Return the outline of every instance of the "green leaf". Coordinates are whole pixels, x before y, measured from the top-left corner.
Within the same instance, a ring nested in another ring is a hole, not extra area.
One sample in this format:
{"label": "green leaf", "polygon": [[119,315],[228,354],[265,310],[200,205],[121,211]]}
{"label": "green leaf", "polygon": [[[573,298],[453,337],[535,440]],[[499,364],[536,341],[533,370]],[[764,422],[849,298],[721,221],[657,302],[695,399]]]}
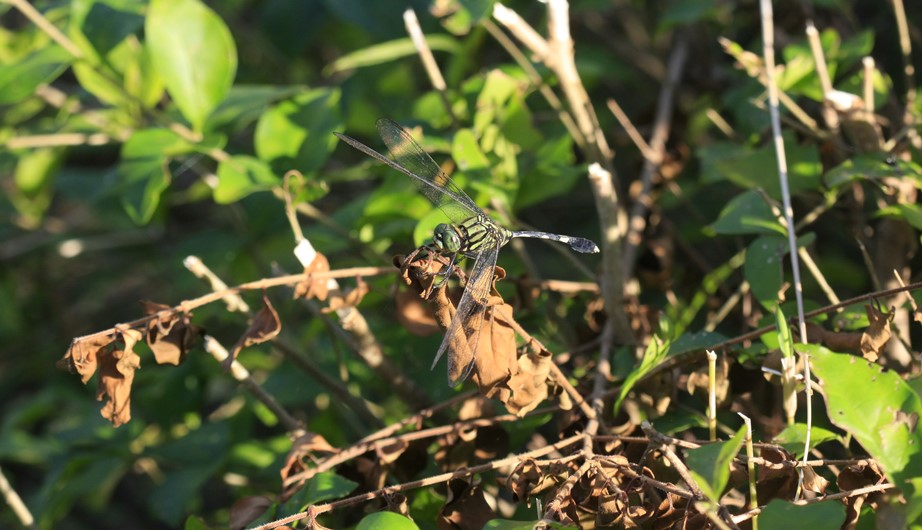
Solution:
{"label": "green leaf", "polygon": [[882,216],[888,216],[901,217],[909,224],[918,230],[922,230],[922,207],[916,204],[897,204],[880,209],[877,213]]}
{"label": "green leaf", "polygon": [[197,0],[152,0],[145,26],[146,37],[154,65],[165,83],[167,90],[181,112],[197,132],[201,131],[206,119],[227,94],[233,82],[237,65],[236,47],[230,32],[225,24],[213,11]]}
{"label": "green leaf", "polygon": [[293,96],[302,91],[304,87],[294,86],[247,85],[238,85],[233,86],[226,97],[211,114],[207,123],[209,129],[230,128],[236,131],[248,126],[259,118],[272,103]]}
{"label": "green leaf", "polygon": [[743,268],[744,276],[750,284],[754,296],[765,307],[770,309],[776,304],[783,279],[783,260],[788,250],[788,240],[784,237],[771,235],[758,237],[751,243],[747,249],[745,262]]}
{"label": "green leaf", "polygon": [[669,356],[676,356],[685,353],[689,351],[705,349],[726,340],[726,336],[719,333],[703,331],[692,333],[684,333],[674,340],[671,345],[668,352]]}
{"label": "green leaf", "polygon": [[140,224],[149,222],[159,204],[161,194],[169,186],[171,175],[168,165],[171,157],[195,151],[193,146],[168,129],[156,128],[136,131],[122,147],[118,172],[123,184],[119,190],[124,207],[134,221]]}
{"label": "green leaf", "polygon": [[[805,440],[807,431],[806,424],[800,423],[795,423],[794,425],[790,425],[772,439],[772,443],[780,445],[786,450],[796,455],[796,458],[801,458],[803,454]],[[824,442],[835,440],[839,438],[835,433],[827,429],[814,426],[810,431],[810,445],[811,449]]]}
{"label": "green leaf", "polygon": [[714,502],[718,501],[729,479],[730,469],[730,464],[737,454],[744,441],[746,429],[743,425],[730,441],[704,445],[696,449],[688,450],[686,462],[692,475],[705,495]]}
{"label": "green leaf", "polygon": [[778,333],[779,348],[783,357],[790,358],[794,357],[793,341],[790,328],[780,305],[780,304],[775,307],[775,314]]}
{"label": "green leaf", "polygon": [[360,522],[356,525],[355,530],[419,530],[419,527],[410,519],[402,515],[393,512],[383,511],[370,514],[362,518]]}
{"label": "green leaf", "polygon": [[522,209],[563,194],[572,189],[574,185],[582,179],[585,174],[585,166],[574,164],[572,137],[566,134],[562,134],[554,138],[546,138],[539,144],[534,152],[535,159],[535,166],[533,170],[524,170],[520,177],[520,181],[515,198],[515,209]]}
{"label": "green leaf", "polygon": [[874,181],[886,178],[910,178],[914,180],[918,187],[922,187],[922,169],[917,163],[895,159],[883,154],[860,154],[846,160],[825,174],[824,179],[827,186],[831,188],[837,188],[855,181],[869,180]]}
{"label": "green leaf", "polygon": [[319,170],[332,152],[338,140],[332,133],[342,129],[342,122],[339,110],[340,93],[338,89],[328,89],[324,88],[306,91],[289,100],[283,101],[262,114],[257,124],[254,136],[255,149],[258,157],[269,163],[276,173],[283,174],[291,169],[297,169],[306,175]]}
{"label": "green leaf", "polygon": [[67,66],[73,61],[73,57],[63,49],[56,45],[51,45],[38,50],[13,63],[0,66],[0,104],[6,105],[17,103],[31,96],[39,85],[50,83],[66,70]]}
{"label": "green leaf", "polygon": [[[331,75],[341,71],[366,67],[385,63],[409,56],[417,56],[417,51],[410,38],[402,38],[367,47],[340,57],[324,70],[324,75]],[[443,51],[455,54],[460,52],[461,47],[455,39],[445,35],[426,35],[426,42],[433,51]]]}
{"label": "green leaf", "polygon": [[452,145],[452,157],[457,164],[460,171],[468,173],[479,170],[489,170],[490,164],[488,159],[481,149],[472,130],[468,129],[461,129],[455,134]]}
{"label": "green leaf", "polygon": [[[747,189],[761,188],[773,198],[780,199],[780,187],[777,162],[773,143],[757,149],[740,151],[730,156],[714,161],[714,166],[721,177]],[[813,190],[819,187],[822,168],[816,147],[812,145],[799,145],[791,134],[784,137],[786,155],[788,163],[788,178],[791,195],[804,190]]]}
{"label": "green leaf", "polygon": [[143,4],[136,0],[72,0],[71,5],[71,14],[69,30],[69,36],[81,49],[91,64],[95,65],[129,36],[135,33],[142,27],[144,20],[142,12]]}
{"label": "green leaf", "polygon": [[671,342],[667,339],[661,339],[658,335],[654,335],[646,348],[642,359],[639,366],[630,373],[622,384],[621,390],[614,406],[615,413],[617,413],[621,404],[635,384],[644,376],[664,360],[669,352]]}
{"label": "green leaf", "polygon": [[265,162],[254,157],[242,155],[232,156],[229,160],[222,160],[219,164],[216,172],[218,179],[218,185],[214,191],[215,202],[222,204],[232,203],[254,192],[269,189],[280,183],[280,179],[276,176]]}
{"label": "green leaf", "polygon": [[885,371],[883,367],[852,355],[838,354],[818,345],[807,344],[797,346],[808,354],[815,374],[822,382],[830,421],[852,435],[871,456],[880,464],[889,480],[899,488],[907,498],[919,498],[922,494],[911,479],[922,476],[922,424],[918,421],[922,414],[922,399],[896,372]]}
{"label": "green leaf", "polygon": [[17,162],[13,177],[16,188],[10,190],[8,197],[19,213],[26,219],[29,224],[38,224],[51,202],[54,190],[54,179],[64,160],[66,150],[62,148],[43,148],[23,152]]}
{"label": "green leaf", "polygon": [[812,530],[838,530],[845,520],[845,507],[839,503],[822,502],[805,505],[798,505],[779,499],[773,499],[768,505],[763,508],[758,518],[759,530],[789,530],[799,528],[808,528]]}
{"label": "green leaf", "polygon": [[731,199],[722,210],[718,218],[710,227],[718,234],[766,234],[764,233],[786,235],[786,231],[777,221],[765,199],[757,190],[749,190]]}

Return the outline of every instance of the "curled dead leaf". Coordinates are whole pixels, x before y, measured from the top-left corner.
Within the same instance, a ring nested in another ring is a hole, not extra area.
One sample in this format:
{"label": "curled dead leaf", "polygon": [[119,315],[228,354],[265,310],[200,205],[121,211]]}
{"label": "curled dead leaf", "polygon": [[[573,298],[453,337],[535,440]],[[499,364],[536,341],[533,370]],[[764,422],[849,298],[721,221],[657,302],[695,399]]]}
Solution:
{"label": "curled dead leaf", "polygon": [[317,253],[315,257],[304,270],[305,278],[295,286],[294,294],[294,298],[317,299],[323,302],[327,298],[329,286],[329,278],[313,278],[312,274],[323,272],[328,272],[330,269],[328,260],[324,254]]}
{"label": "curled dead leaf", "polygon": [[132,351],[107,348],[99,350],[98,360],[99,364],[99,377],[97,391],[97,400],[101,401],[106,400],[100,412],[102,416],[111,422],[116,428],[130,421],[130,400],[131,387],[135,371],[140,367],[140,357]]}
{"label": "curled dead leaf", "polygon": [[193,343],[202,333],[201,328],[192,324],[189,313],[179,313],[171,307],[166,305],[148,301],[141,301],[146,315],[156,315],[147,324],[147,342],[151,349],[158,364],[167,364],[178,365],[182,363]]}
{"label": "curled dead leaf", "polygon": [[84,339],[78,338],[73,340],[65,355],[55,364],[59,368],[80,375],[82,383],[86,384],[97,370],[99,353],[102,349],[106,348],[116,340],[115,335],[103,335],[96,337],[92,337]]}
{"label": "curled dead leaf", "polygon": [[448,482],[448,495],[445,505],[440,509],[437,524],[440,529],[465,530],[481,530],[488,520],[494,519],[496,515],[487,503],[482,489],[478,484],[474,484],[462,479],[455,479]]}
{"label": "curled dead leaf", "polygon": [[876,362],[882,350],[889,341],[891,336],[890,323],[893,319],[895,314],[893,310],[885,313],[880,311],[877,307],[867,304],[865,307],[869,322],[869,326],[862,334],[860,342],[860,350],[863,356],[868,360],[872,362]]}
{"label": "curled dead leaf", "polygon": [[273,503],[272,499],[266,496],[249,496],[236,501],[231,507],[229,511],[229,518],[228,527],[232,530],[241,530],[247,527],[252,522],[261,516]]}
{"label": "curled dead leaf", "polygon": [[323,309],[324,314],[346,308],[357,307],[366,294],[370,291],[369,285],[359,276],[355,287],[344,294],[338,289],[330,291],[330,300],[327,307]]}
{"label": "curled dead leaf", "polygon": [[419,336],[429,336],[439,331],[439,327],[435,320],[431,310],[427,305],[423,303],[419,296],[408,291],[403,290],[399,290],[396,295],[396,300],[397,317],[403,327],[413,334]]}
{"label": "curled dead leaf", "polygon": [[228,370],[243,348],[262,343],[271,339],[278,335],[281,329],[281,324],[277,313],[268,298],[264,294],[263,299],[263,306],[259,313],[254,316],[248,329],[240,338],[234,346],[231,354],[223,363],[224,370]]}

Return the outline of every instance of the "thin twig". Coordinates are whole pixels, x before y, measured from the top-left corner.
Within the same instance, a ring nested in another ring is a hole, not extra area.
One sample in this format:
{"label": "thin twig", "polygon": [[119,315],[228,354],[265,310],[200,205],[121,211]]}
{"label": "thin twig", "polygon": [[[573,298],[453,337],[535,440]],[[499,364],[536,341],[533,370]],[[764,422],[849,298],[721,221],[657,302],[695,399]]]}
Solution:
{"label": "thin twig", "polygon": [[525,459],[543,456],[579,442],[584,438],[584,434],[576,434],[553,444],[531,451],[478,466],[461,469],[453,472],[445,473],[419,480],[388,487],[326,504],[311,506],[304,512],[287,517],[254,528],[251,530],[269,530],[293,522],[357,504],[396,493],[402,492],[447,482],[456,478],[466,478],[477,474],[500,469],[517,464]]}
{"label": "thin twig", "polygon": [[639,247],[646,224],[646,216],[653,203],[651,193],[654,177],[660,170],[665,159],[666,141],[669,135],[674,106],[675,92],[683,73],[688,54],[688,40],[683,33],[679,33],[668,62],[666,78],[660,91],[649,147],[651,154],[646,156],[640,177],[641,189],[632,208],[627,228],[624,246],[623,264],[624,277],[632,278]]}
{"label": "thin twig", "polygon": [[[294,432],[303,430],[303,425],[286,411],[272,395],[265,391],[257,382],[253,380],[249,372],[236,358],[231,364],[230,371],[232,377],[236,380],[259,401],[265,405],[276,417],[288,432]],[[220,342],[208,335],[204,336],[204,349],[209,353],[222,365],[229,356],[229,352]]]}
{"label": "thin twig", "polygon": [[[799,335],[803,338],[807,337],[803,300],[803,288],[800,276],[800,267],[788,179],[788,172],[784,142],[782,137],[778,98],[779,92],[775,75],[775,64],[773,10],[772,0],[760,0],[760,8],[762,23],[763,51],[766,79],[769,97],[769,106],[773,137],[788,236],[789,249],[798,317]],[[809,357],[806,353],[798,352],[802,358],[804,370],[806,418],[807,431],[805,437],[804,460],[809,455],[812,424],[812,393]],[[802,490],[803,474],[801,470],[798,482],[798,491]]]}
{"label": "thin twig", "polygon": [[0,468],[0,493],[8,505],[24,527],[31,529],[37,529],[38,527],[32,514],[21,498],[9,482]]}

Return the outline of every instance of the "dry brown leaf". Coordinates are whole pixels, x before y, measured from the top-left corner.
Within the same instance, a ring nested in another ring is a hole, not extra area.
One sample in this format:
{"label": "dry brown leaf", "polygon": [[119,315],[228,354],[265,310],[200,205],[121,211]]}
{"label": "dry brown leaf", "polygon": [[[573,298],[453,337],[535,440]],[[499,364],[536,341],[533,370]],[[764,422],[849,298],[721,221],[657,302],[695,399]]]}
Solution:
{"label": "dry brown leaf", "polygon": [[383,444],[375,444],[374,448],[376,454],[381,462],[388,464],[395,462],[409,447],[409,443],[405,440],[401,439],[391,440]]}
{"label": "dry brown leaf", "polygon": [[[777,498],[788,500],[792,499],[797,488],[798,474],[794,466],[786,466],[777,468],[759,464],[757,478],[758,504],[766,504],[771,500]],[[760,456],[767,461],[774,464],[780,464],[794,461],[794,455],[778,446],[763,446],[760,452]]]}
{"label": "dry brown leaf", "polygon": [[98,359],[99,367],[99,376],[97,390],[97,400],[101,401],[106,400],[100,412],[102,416],[111,422],[116,428],[130,421],[130,399],[131,387],[136,369],[140,368],[140,357],[131,350],[99,349]]}
{"label": "dry brown leaf", "polygon": [[424,304],[418,295],[408,291],[399,290],[396,296],[396,303],[397,317],[402,326],[411,333],[418,336],[429,336],[439,331],[439,327],[434,317],[431,309],[428,305]]}
{"label": "dry brown leaf", "polygon": [[241,337],[233,347],[232,354],[223,363],[224,370],[228,370],[243,348],[262,343],[271,339],[278,335],[281,329],[281,324],[277,312],[271,304],[268,298],[264,294],[263,299],[263,306],[259,313],[255,315],[248,329]]}
{"label": "dry brown leaf", "polygon": [[865,307],[869,322],[869,326],[861,336],[860,345],[860,350],[864,358],[872,362],[876,362],[882,349],[889,341],[891,336],[890,323],[895,315],[895,311],[884,313],[868,303]]}
{"label": "dry brown leaf", "polygon": [[190,314],[179,313],[169,306],[148,301],[141,301],[146,315],[157,315],[147,324],[147,342],[153,353],[158,364],[169,364],[178,365],[183,362],[194,340],[203,333],[201,328],[190,323]]}
{"label": "dry brown leaf", "polygon": [[337,289],[331,297],[328,306],[321,311],[324,313],[330,313],[345,308],[357,307],[366,294],[370,291],[369,285],[360,277],[358,276],[356,286],[343,295]]}
{"label": "dry brown leaf", "polygon": [[472,484],[465,480],[455,479],[448,482],[448,493],[446,504],[440,509],[437,521],[437,525],[440,530],[481,530],[488,520],[494,519],[496,515],[487,503],[484,497],[482,488],[478,485]]}
{"label": "dry brown leaf", "polygon": [[241,530],[247,527],[250,523],[258,518],[273,504],[273,500],[266,496],[249,496],[236,501],[229,510],[229,518],[228,527],[232,530]]}
{"label": "dry brown leaf", "polygon": [[306,278],[295,286],[294,298],[317,299],[321,301],[326,300],[328,293],[328,288],[329,278],[323,278],[314,279],[311,275],[315,273],[326,272],[330,270],[328,259],[322,254],[318,252],[313,260],[304,270]]}
{"label": "dry brown leaf", "polygon": [[306,460],[315,461],[339,452],[340,451],[328,443],[323,436],[312,432],[307,432],[293,441],[291,449],[286,457],[286,461],[280,471],[282,481],[285,482],[288,478],[297,474],[307,469]]}
{"label": "dry brown leaf", "polygon": [[99,353],[103,349],[107,348],[110,344],[114,343],[116,339],[114,335],[105,335],[82,340],[78,338],[73,340],[64,357],[57,362],[56,366],[60,369],[66,370],[72,373],[75,372],[81,376],[81,380],[85,385],[97,370]]}
{"label": "dry brown leaf", "polygon": [[809,465],[803,468],[804,474],[803,487],[807,490],[822,494],[824,494],[829,485],[829,481],[816,473],[812,467]]}

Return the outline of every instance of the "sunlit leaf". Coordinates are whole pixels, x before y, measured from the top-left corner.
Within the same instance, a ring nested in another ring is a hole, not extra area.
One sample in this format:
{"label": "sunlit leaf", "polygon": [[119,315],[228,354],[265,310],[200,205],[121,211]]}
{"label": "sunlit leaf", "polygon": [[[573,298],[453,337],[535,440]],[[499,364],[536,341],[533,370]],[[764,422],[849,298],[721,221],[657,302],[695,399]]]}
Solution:
{"label": "sunlit leaf", "polygon": [[254,157],[242,155],[238,155],[220,162],[217,169],[218,185],[214,191],[215,202],[225,204],[234,202],[254,192],[268,189],[280,183],[280,179],[276,176],[265,162]]}
{"label": "sunlit leaf", "polygon": [[[416,56],[418,53],[410,38],[402,38],[367,47],[340,57],[326,68],[325,74],[333,74],[340,71],[359,68],[381,64],[409,56]],[[443,35],[426,35],[426,41],[432,51],[443,51],[453,53],[459,53],[461,48],[457,41],[450,37]]]}
{"label": "sunlit leaf", "polygon": [[729,479],[731,462],[736,456],[745,439],[746,429],[743,425],[730,441],[704,445],[698,448],[688,450],[687,464],[692,475],[705,495],[715,502],[719,500]]}
{"label": "sunlit leaf", "polygon": [[333,132],[343,130],[339,109],[340,92],[336,89],[324,89],[306,91],[290,99],[277,104],[262,114],[257,124],[254,139],[257,156],[268,163],[280,175],[293,168],[305,174],[309,174],[320,169],[334,149],[338,141]]}
{"label": "sunlit leaf", "polygon": [[235,43],[226,25],[213,11],[198,0],[152,0],[145,24],[145,34],[155,67],[164,81],[169,93],[184,116],[196,130],[201,130],[206,119],[227,94],[235,77],[237,65],[237,55]]}
{"label": "sunlit leaf", "polygon": [[17,103],[31,96],[39,85],[49,83],[60,75],[74,59],[70,54],[58,46],[54,45],[41,48],[22,59],[9,64],[0,65],[0,103],[5,105]]}
{"label": "sunlit leaf", "polygon": [[402,515],[391,512],[383,511],[370,514],[366,516],[356,525],[355,530],[419,530],[419,527],[410,519]]}
{"label": "sunlit leaf", "polygon": [[765,198],[755,190],[750,190],[738,195],[729,201],[711,227],[717,234],[763,234],[768,233],[786,235],[786,231],[778,222],[770,207],[766,202]]}

